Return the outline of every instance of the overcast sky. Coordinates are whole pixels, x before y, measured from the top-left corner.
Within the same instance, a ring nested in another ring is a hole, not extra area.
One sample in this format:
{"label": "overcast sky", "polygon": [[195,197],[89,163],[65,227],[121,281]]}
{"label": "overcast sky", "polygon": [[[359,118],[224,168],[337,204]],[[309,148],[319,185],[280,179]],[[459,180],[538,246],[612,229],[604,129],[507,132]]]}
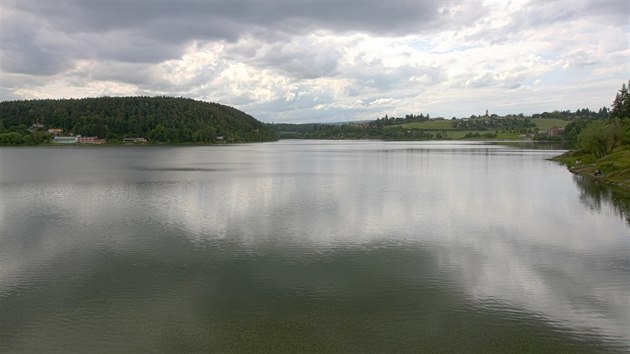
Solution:
{"label": "overcast sky", "polygon": [[181,96],[231,105],[267,122],[314,122],[359,120],[421,112],[432,116],[461,117],[485,113],[525,113],[610,106],[617,90],[630,78],[630,6],[628,1],[528,1],[308,0],[119,0],[115,1],[97,0],[0,0],[0,100],[145,95]]}

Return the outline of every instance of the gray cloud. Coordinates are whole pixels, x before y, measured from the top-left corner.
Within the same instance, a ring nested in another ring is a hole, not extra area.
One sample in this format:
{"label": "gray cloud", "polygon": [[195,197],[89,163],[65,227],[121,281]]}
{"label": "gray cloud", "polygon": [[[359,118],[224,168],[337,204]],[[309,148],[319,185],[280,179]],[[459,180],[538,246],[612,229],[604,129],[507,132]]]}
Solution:
{"label": "gray cloud", "polygon": [[55,37],[49,37],[42,20],[32,16],[19,17],[15,14],[9,14],[0,10],[0,68],[7,72],[20,73],[28,73],[38,75],[49,75],[71,66],[70,55],[59,51],[59,47],[55,46]]}
{"label": "gray cloud", "polygon": [[2,70],[7,72],[16,73],[26,73],[34,75],[49,75],[57,73],[71,66],[70,58],[62,56],[57,53],[52,53],[27,41],[27,42],[19,47],[13,44],[8,44],[0,50],[0,61]]}
{"label": "gray cloud", "polygon": [[21,99],[21,97],[14,94],[10,88],[2,87],[0,87],[0,100],[17,100]]}
{"label": "gray cloud", "polygon": [[504,43],[516,38],[520,38],[528,31],[533,31],[559,23],[565,23],[579,19],[593,19],[601,21],[602,25],[627,25],[630,18],[630,5],[625,1],[616,0],[588,1],[583,2],[571,1],[552,1],[542,0],[529,2],[511,16],[509,23],[499,27],[469,36],[466,40],[475,41],[483,41],[493,45]]}
{"label": "gray cloud", "polygon": [[[189,1],[76,1],[58,2],[29,1],[2,4],[8,14],[4,15],[0,28],[2,32],[2,70],[6,72],[20,72],[38,75],[59,72],[67,68],[73,59],[96,58],[130,62],[155,63],[180,57],[187,44],[194,40],[220,40],[233,42],[249,34],[260,36],[281,33],[288,35],[302,34],[321,29],[336,32],[352,31],[367,32],[386,36],[428,31],[447,22],[438,10],[446,4],[440,2],[360,1],[261,1],[215,1],[211,2]],[[301,75],[314,76],[321,71],[334,71],[334,62],[322,55],[311,57],[312,62],[298,63],[294,54],[285,50],[275,54],[269,54],[260,59],[272,63],[277,59],[289,59],[287,71],[301,71]],[[312,72],[303,72],[299,66],[313,66],[317,69]],[[274,39],[270,36],[256,39],[263,42]],[[42,29],[46,29],[49,36],[42,36]],[[67,42],[59,42],[57,38],[66,38]],[[30,23],[24,24],[23,18],[28,18]]]}
{"label": "gray cloud", "polygon": [[496,79],[494,74],[487,72],[486,73],[479,75],[476,76],[466,81],[464,85],[476,88],[488,86],[492,85],[495,83]]}
{"label": "gray cloud", "polygon": [[[39,1],[3,0],[0,4],[0,99],[94,95],[160,94],[183,96],[232,104],[266,121],[352,120],[377,117],[394,109],[433,110],[447,115],[483,111],[487,103],[475,93],[483,91],[505,98],[518,89],[553,109],[563,109],[567,98],[555,93],[576,91],[575,84],[569,89],[549,84],[579,82],[581,76],[590,75],[598,93],[574,98],[581,108],[586,96],[589,102],[609,101],[605,86],[614,93],[618,73],[627,68],[627,43],[628,5],[626,1],[546,1],[518,2],[516,11],[510,4],[448,1],[300,0],[223,0]],[[550,89],[543,95],[533,82],[543,82]]]}
{"label": "gray cloud", "polygon": [[622,25],[628,26],[630,19],[630,5],[627,1],[613,0],[601,0],[597,1],[591,1],[585,2],[582,12],[585,16],[590,16],[598,18],[606,24]]}
{"label": "gray cloud", "polygon": [[253,40],[248,43],[232,46],[227,51],[227,55],[239,61],[258,67],[264,68],[271,67],[289,76],[301,79],[309,79],[334,75],[337,70],[338,63],[344,53],[333,43],[317,43],[311,42],[304,38],[285,35],[282,39],[278,38],[270,43],[261,43]]}
{"label": "gray cloud", "polygon": [[[16,7],[30,13],[35,13],[49,16],[49,20],[63,31],[102,32],[120,28],[137,29],[160,24],[171,24],[157,33],[161,35],[171,32],[180,34],[179,38],[192,36],[198,38],[234,38],[230,34],[243,32],[249,26],[272,27],[276,30],[284,30],[291,33],[304,33],[320,27],[336,31],[356,30],[382,34],[402,34],[426,29],[436,23],[441,14],[440,9],[449,5],[452,1],[435,2],[431,1],[380,1],[362,0],[328,1],[261,1],[253,0],[231,1],[93,1],[74,0],[62,2],[32,2],[16,3]],[[228,26],[227,30],[219,30],[223,26]],[[237,24],[241,29],[234,28]]]}

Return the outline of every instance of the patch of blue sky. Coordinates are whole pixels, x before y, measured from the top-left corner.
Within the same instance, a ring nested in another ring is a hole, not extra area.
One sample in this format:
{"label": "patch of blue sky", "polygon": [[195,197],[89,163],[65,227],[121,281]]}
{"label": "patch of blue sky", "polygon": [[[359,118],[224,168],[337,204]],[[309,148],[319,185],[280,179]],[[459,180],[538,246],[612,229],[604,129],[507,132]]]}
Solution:
{"label": "patch of blue sky", "polygon": [[435,45],[432,41],[426,38],[422,37],[417,37],[409,39],[408,40],[404,42],[410,46],[410,47],[419,51],[420,52],[433,52]]}

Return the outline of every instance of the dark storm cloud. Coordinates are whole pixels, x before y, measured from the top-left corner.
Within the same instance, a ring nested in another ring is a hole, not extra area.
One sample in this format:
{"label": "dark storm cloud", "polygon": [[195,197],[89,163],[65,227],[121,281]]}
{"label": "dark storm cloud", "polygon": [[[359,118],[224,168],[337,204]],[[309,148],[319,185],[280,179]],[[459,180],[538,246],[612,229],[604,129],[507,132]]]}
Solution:
{"label": "dark storm cloud", "polygon": [[[175,37],[235,38],[249,26],[273,27],[279,30],[285,30],[292,33],[310,31],[316,28],[324,28],[336,31],[356,30],[382,34],[401,34],[420,31],[435,23],[440,14],[440,9],[448,6],[451,1],[375,1],[371,0],[311,1],[277,1],[271,0],[207,1],[80,1],[50,2],[31,1],[22,3],[17,3],[16,7],[30,13],[38,13],[47,16],[63,30],[94,31],[99,32],[123,28],[147,29],[147,26],[171,23],[169,27],[161,28],[160,34],[171,33],[181,35]],[[152,30],[160,30],[157,25]]]}
{"label": "dark storm cloud", "polygon": [[[127,62],[155,63],[180,57],[186,47],[194,40],[220,40],[233,42],[247,35],[255,35],[260,42],[274,42],[276,36],[303,34],[318,30],[337,32],[357,31],[387,36],[424,32],[449,23],[440,10],[448,4],[441,2],[407,1],[255,1],[59,1],[47,2],[43,1],[9,2],[2,4],[3,13],[0,25],[3,59],[0,63],[3,71],[26,73],[38,75],[55,73],[67,69],[76,59],[103,59]],[[302,77],[319,75],[321,70],[334,72],[333,58],[327,55],[312,56],[302,63],[292,55],[298,54],[290,51],[277,55],[278,59],[291,59],[285,70],[295,71],[314,63],[318,70],[301,72]],[[274,62],[272,56],[268,55],[260,60]],[[56,38],[67,38],[64,43]]]}

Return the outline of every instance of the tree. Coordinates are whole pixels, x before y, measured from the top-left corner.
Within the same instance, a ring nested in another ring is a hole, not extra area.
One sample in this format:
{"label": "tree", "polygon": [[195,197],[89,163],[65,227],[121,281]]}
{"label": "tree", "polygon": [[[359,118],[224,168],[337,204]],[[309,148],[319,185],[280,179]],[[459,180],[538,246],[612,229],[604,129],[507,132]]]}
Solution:
{"label": "tree", "polygon": [[611,124],[607,124],[597,121],[599,122],[594,122],[586,126],[580,133],[577,144],[578,148],[586,152],[594,154],[597,157],[602,157],[612,152],[617,144],[618,140],[617,130],[615,126]]}
{"label": "tree", "polygon": [[565,126],[565,131],[563,135],[568,142],[571,149],[577,148],[577,143],[579,135],[583,129],[587,126],[587,121],[583,120],[578,121],[574,121],[569,123]]}
{"label": "tree", "polygon": [[168,130],[167,128],[160,124],[157,126],[149,132],[149,139],[152,141],[162,142],[166,142],[167,140]]}
{"label": "tree", "polygon": [[617,93],[610,111],[610,124],[616,128],[616,137],[625,144],[630,144],[630,95],[628,91],[630,87],[630,80],[627,87],[625,82]]}
{"label": "tree", "polygon": [[33,144],[39,144],[44,142],[48,142],[50,139],[50,134],[46,132],[40,131],[35,131],[31,133],[30,137]]}
{"label": "tree", "polygon": [[613,102],[612,108],[610,112],[610,117],[613,121],[615,120],[626,123],[630,120],[630,96],[628,91],[630,84],[630,80],[627,87],[625,82],[617,93],[615,98]]}
{"label": "tree", "polygon": [[10,132],[8,133],[0,134],[0,144],[9,145],[19,145],[23,143],[24,143],[24,141],[23,137],[20,133],[16,132]]}

